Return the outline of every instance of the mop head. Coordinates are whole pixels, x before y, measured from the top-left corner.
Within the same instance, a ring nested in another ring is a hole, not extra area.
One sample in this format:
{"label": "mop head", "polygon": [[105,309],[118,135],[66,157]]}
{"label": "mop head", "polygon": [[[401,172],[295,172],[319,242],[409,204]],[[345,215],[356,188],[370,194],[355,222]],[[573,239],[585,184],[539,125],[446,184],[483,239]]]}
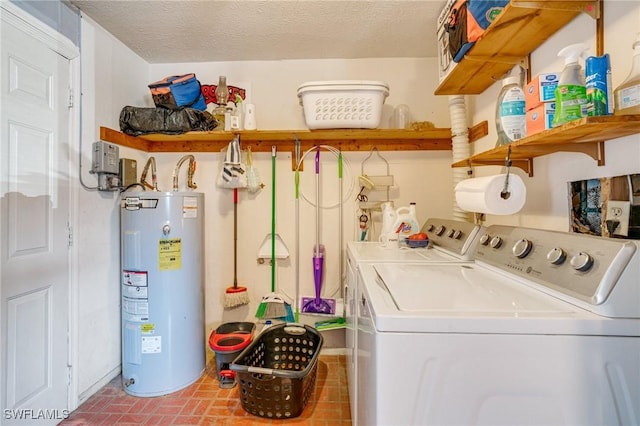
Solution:
{"label": "mop head", "polygon": [[224,299],[224,308],[234,308],[239,306],[248,304],[250,302],[248,293],[246,287],[234,287],[236,286],[227,288]]}
{"label": "mop head", "polygon": [[315,297],[303,297],[301,302],[302,308],[302,312],[305,313],[326,314],[331,315],[335,314],[336,306],[336,299],[327,299],[321,298],[317,301]]}

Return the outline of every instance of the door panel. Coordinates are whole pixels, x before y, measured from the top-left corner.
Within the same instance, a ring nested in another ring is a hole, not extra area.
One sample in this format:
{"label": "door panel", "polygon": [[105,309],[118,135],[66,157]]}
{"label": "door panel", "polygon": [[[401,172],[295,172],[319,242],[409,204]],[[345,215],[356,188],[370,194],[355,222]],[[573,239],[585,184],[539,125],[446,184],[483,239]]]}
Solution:
{"label": "door panel", "polygon": [[[0,133],[0,320],[2,369],[0,373],[2,424],[28,424],[37,420],[38,424],[57,424],[68,408],[69,376],[69,344],[68,340],[70,287],[68,227],[69,217],[69,121],[68,95],[70,84],[70,62],[35,37],[2,21]],[[44,409],[46,418],[29,419],[29,415],[41,415]]]}

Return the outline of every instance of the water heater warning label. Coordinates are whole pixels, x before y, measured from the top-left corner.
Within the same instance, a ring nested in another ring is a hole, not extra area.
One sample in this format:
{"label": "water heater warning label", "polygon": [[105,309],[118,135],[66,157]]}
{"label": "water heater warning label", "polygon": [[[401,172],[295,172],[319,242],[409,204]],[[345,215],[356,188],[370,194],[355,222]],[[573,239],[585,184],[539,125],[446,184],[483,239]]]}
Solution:
{"label": "water heater warning label", "polygon": [[175,238],[173,239],[163,239],[159,240],[158,250],[159,270],[176,270],[181,269],[181,262],[182,258],[181,249],[181,238]]}
{"label": "water heater warning label", "polygon": [[141,352],[144,354],[157,353],[161,353],[162,348],[161,347],[161,336],[143,336],[141,343]]}

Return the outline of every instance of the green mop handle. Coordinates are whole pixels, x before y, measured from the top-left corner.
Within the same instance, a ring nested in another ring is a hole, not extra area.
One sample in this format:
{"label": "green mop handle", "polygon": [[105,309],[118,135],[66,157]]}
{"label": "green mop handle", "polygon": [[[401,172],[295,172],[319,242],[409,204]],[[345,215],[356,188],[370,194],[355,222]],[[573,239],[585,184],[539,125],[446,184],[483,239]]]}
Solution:
{"label": "green mop handle", "polygon": [[276,169],[276,146],[272,146],[272,209],[271,214],[272,218],[271,229],[271,235],[272,239],[271,244],[271,290],[273,294],[275,291],[275,199],[276,201],[275,193],[275,189],[276,181],[275,177]]}

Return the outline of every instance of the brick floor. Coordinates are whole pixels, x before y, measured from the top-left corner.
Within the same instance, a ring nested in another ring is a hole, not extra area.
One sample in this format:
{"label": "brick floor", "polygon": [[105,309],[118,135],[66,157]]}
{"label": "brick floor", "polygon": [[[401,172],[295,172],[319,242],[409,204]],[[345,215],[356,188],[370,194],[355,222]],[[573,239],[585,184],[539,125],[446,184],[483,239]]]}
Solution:
{"label": "brick floor", "polygon": [[220,388],[216,373],[215,359],[211,358],[203,375],[193,384],[181,390],[168,395],[150,398],[141,398],[128,395],[123,391],[120,375],[114,379],[84,403],[60,424],[67,426],[94,425],[200,425],[240,426],[245,425],[276,425],[280,424],[295,425],[330,426],[351,425],[351,421],[346,374],[346,357],[342,355],[319,355],[315,389],[301,415],[295,418],[279,420],[259,417],[248,413],[242,408],[238,384],[232,389]]}

